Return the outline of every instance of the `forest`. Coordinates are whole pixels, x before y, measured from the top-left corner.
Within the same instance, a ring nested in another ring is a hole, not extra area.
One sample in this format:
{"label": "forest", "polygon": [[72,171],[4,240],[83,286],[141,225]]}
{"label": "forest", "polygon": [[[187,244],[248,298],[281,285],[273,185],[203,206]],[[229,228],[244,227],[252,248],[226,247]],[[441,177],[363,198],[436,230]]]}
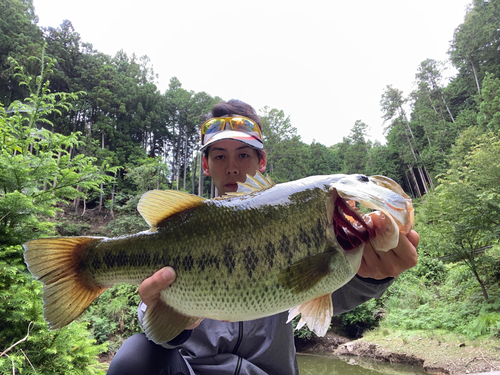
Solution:
{"label": "forest", "polygon": [[[223,99],[208,93],[187,91],[174,76],[163,94],[154,85],[157,79],[147,56],[128,55],[120,50],[113,57],[99,52],[88,42],[84,42],[68,20],[56,28],[39,28],[32,0],[0,0],[0,373],[100,374],[105,373],[97,358],[104,353],[114,353],[126,338],[141,330],[135,315],[139,297],[134,286],[119,285],[109,289],[77,321],[60,330],[50,331],[43,319],[41,284],[33,279],[24,265],[22,244],[37,237],[82,235],[113,236],[134,233],[148,228],[136,209],[141,194],[152,189],[175,189],[209,198],[215,195],[210,179],[201,174],[199,127],[213,105]],[[329,147],[317,142],[305,144],[288,117],[280,108],[260,108],[268,165],[267,173],[278,183],[320,174],[353,173],[388,176],[398,182],[414,200],[416,212],[416,231],[420,234],[419,265],[400,276],[382,298],[370,301],[348,313],[333,318],[332,325],[350,335],[379,326],[407,330],[444,330],[475,339],[500,337],[500,0],[474,0],[464,15],[464,22],[456,27],[449,45],[449,61],[423,60],[415,73],[415,90],[408,94],[388,84],[379,99],[385,126],[386,144],[367,140],[367,125],[361,119],[352,124],[333,124],[352,127],[349,136]],[[443,70],[452,64],[458,73],[445,83]],[[297,334],[306,338],[312,334],[302,329]]]}

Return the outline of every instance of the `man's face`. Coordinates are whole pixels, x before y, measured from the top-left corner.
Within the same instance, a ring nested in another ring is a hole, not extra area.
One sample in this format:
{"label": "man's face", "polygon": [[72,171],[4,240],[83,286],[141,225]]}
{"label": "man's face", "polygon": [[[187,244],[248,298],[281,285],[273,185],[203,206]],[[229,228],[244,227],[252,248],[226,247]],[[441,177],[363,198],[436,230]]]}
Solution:
{"label": "man's face", "polygon": [[220,195],[230,192],[235,192],[238,188],[237,182],[245,182],[247,174],[254,176],[257,171],[264,173],[266,166],[266,162],[265,158],[260,160],[255,149],[241,142],[233,140],[221,140],[210,146],[208,154],[208,159],[203,158],[203,171],[206,176],[211,176],[215,186],[216,186]]}

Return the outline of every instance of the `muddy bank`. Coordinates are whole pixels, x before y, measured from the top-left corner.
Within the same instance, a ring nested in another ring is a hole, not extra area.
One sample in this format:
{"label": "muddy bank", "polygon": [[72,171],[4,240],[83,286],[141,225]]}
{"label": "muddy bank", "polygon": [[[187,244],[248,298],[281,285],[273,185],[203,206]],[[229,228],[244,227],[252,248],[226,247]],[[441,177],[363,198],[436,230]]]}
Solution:
{"label": "muddy bank", "polygon": [[421,368],[428,373],[438,375],[449,375],[450,371],[442,367],[425,365],[425,359],[419,358],[412,354],[402,353],[394,353],[380,347],[380,345],[359,341],[354,342],[350,342],[339,346],[333,353],[337,355],[348,355],[374,359],[377,360],[392,363],[396,363],[405,364]]}
{"label": "muddy bank", "polygon": [[422,368],[427,373],[437,375],[454,375],[487,372],[500,370],[500,348],[481,346],[477,347],[469,343],[442,344],[439,340],[417,338],[414,344],[406,340],[400,342],[396,339],[361,339],[353,341],[347,338],[328,332],[324,338],[315,338],[309,341],[296,339],[296,345],[298,353],[332,354],[342,356],[354,356],[362,358],[367,358],[390,363],[405,364],[418,368]]}

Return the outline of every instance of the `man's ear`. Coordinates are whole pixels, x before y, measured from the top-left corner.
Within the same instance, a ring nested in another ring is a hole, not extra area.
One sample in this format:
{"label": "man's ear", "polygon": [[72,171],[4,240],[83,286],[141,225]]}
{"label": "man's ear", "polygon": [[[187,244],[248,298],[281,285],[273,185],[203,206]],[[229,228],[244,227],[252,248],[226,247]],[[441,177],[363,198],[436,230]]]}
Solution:
{"label": "man's ear", "polygon": [[208,177],[209,175],[210,177],[210,170],[209,172],[208,162],[206,158],[206,156],[204,153],[202,160],[202,167],[204,175]]}
{"label": "man's ear", "polygon": [[267,163],[267,159],[265,151],[263,151],[263,154],[259,161],[259,171],[260,173],[264,173],[266,169]]}

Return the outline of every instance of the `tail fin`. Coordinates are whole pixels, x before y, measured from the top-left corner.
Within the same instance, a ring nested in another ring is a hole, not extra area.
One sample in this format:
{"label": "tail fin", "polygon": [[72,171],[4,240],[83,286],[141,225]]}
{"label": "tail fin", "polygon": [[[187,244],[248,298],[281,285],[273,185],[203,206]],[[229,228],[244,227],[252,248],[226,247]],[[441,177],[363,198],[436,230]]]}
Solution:
{"label": "tail fin", "polygon": [[30,241],[23,245],[25,250],[24,258],[29,270],[34,277],[43,283],[44,318],[48,323],[51,329],[61,328],[75,320],[106,288],[99,285],[89,278],[79,273],[79,254],[92,242],[102,240],[97,237],[62,237],[58,238],[44,238]]}

